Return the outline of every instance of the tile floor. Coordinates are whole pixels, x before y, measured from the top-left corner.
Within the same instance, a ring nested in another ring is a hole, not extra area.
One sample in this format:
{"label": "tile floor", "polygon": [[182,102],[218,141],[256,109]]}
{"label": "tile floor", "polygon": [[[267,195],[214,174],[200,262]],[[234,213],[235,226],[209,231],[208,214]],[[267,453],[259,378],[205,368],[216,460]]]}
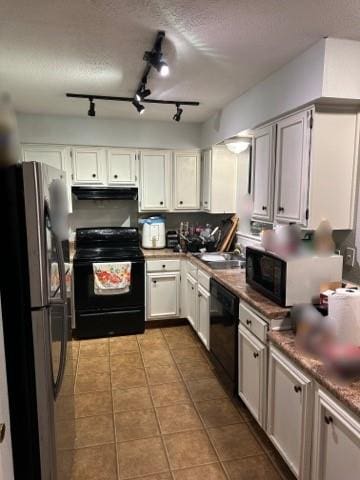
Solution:
{"label": "tile floor", "polygon": [[[148,329],[144,335],[74,342],[76,442],[74,451],[64,451],[64,457],[73,455],[74,461],[71,476],[71,480],[121,480],[137,478],[151,480],[194,480],[198,479],[217,480],[277,480],[294,478],[264,435],[251,418],[245,407],[231,400],[219,382],[200,342],[188,326]],[[62,435],[66,435],[66,427]]]}

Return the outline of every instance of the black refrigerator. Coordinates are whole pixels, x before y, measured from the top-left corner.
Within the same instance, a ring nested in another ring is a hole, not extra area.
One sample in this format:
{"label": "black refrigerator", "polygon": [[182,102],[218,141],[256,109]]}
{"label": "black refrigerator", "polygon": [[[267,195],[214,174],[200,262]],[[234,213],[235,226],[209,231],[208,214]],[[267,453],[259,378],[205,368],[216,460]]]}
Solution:
{"label": "black refrigerator", "polygon": [[63,248],[66,243],[67,227],[67,211],[65,173],[37,162],[29,162],[13,166],[0,168],[1,254],[0,279],[0,291],[3,321],[6,366],[8,382],[11,432],[15,479],[40,480],[65,480],[71,478],[73,447],[75,435],[73,390],[74,382],[71,337],[71,320],[67,312],[67,294]]}

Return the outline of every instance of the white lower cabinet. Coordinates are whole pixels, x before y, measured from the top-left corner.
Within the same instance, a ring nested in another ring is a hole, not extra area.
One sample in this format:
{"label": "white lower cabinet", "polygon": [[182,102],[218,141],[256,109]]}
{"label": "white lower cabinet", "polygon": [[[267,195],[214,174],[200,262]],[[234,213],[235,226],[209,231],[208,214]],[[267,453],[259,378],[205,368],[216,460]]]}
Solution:
{"label": "white lower cabinet", "polygon": [[311,380],[307,377],[287,358],[274,347],[270,345],[269,366],[268,391],[267,432],[269,437],[290,468],[298,479],[303,480],[308,479],[310,474],[310,462],[312,421],[313,385]]}
{"label": "white lower cabinet", "polygon": [[180,312],[180,272],[161,272],[157,273],[147,273],[147,286],[146,290],[147,294],[147,319],[157,319],[178,317]]}
{"label": "white lower cabinet", "polygon": [[238,381],[238,394],[250,411],[251,413],[261,426],[265,427],[266,417],[266,397],[267,387],[266,383],[267,377],[267,347],[254,336],[245,326],[240,323],[238,333],[239,362]]}
{"label": "white lower cabinet", "polygon": [[198,330],[197,299],[197,280],[193,278],[190,274],[186,274],[186,293],[187,313],[187,317],[189,322],[196,331]]}
{"label": "white lower cabinet", "polygon": [[335,400],[324,390],[319,386],[315,394],[315,410],[313,448],[312,467],[312,480],[358,480],[360,477],[360,420],[351,414],[340,404]]}
{"label": "white lower cabinet", "polygon": [[205,288],[198,284],[198,311],[197,309],[198,317],[198,328],[197,332],[199,337],[205,346],[209,350],[210,348],[210,337],[209,339],[210,329],[209,321],[210,319],[210,294]]}

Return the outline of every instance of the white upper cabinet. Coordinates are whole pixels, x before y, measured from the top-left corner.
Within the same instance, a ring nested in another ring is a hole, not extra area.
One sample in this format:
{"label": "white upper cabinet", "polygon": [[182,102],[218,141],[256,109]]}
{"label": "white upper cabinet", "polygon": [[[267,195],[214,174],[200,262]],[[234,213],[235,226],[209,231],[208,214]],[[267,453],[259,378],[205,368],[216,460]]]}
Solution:
{"label": "white upper cabinet", "polygon": [[105,161],[106,163],[105,149],[93,147],[74,147],[72,150],[72,160],[73,182],[74,185],[83,185],[87,184],[94,185],[105,185]]}
{"label": "white upper cabinet", "polygon": [[140,211],[160,211],[169,210],[170,206],[171,190],[171,153],[167,151],[143,150],[140,155],[140,180],[141,190]]}
{"label": "white upper cabinet", "polygon": [[[252,183],[254,203],[253,219],[261,221],[275,221],[281,223],[294,222],[310,230],[315,230],[322,220],[328,220],[334,230],[353,229],[354,217],[359,137],[358,116],[355,112],[336,110],[319,106],[313,107],[288,116],[271,125],[255,131],[253,155]],[[273,160],[271,154],[274,150],[274,129],[276,129],[276,152]]]}
{"label": "white upper cabinet", "polygon": [[210,186],[211,180],[211,150],[207,150],[202,153],[201,164],[201,200],[200,205],[204,211],[209,211],[211,207],[211,190]]}
{"label": "white upper cabinet", "polygon": [[203,210],[213,213],[234,213],[236,209],[237,175],[237,156],[229,151],[225,146],[216,146],[203,152],[202,167],[202,186],[201,201]]}
{"label": "white upper cabinet", "polygon": [[275,189],[275,219],[281,221],[294,222],[306,225],[307,210],[308,180],[310,148],[310,133],[311,111],[303,111],[278,122],[277,127],[277,139]]}
{"label": "white upper cabinet", "polygon": [[315,397],[315,414],[312,471],[312,480],[358,480],[360,473],[360,422],[358,418],[346,411],[344,407],[336,401],[322,388],[318,388]]}
{"label": "white upper cabinet", "polygon": [[283,355],[275,348],[270,346],[268,390],[267,431],[268,435],[295,475],[300,480],[305,480],[309,478],[310,466],[310,454],[312,422],[312,382]]}
{"label": "white upper cabinet", "polygon": [[253,217],[261,221],[273,221],[273,190],[274,181],[273,176],[274,162],[275,128],[274,124],[254,131],[252,155],[252,191],[254,206]]}
{"label": "white upper cabinet", "polygon": [[106,150],[107,158],[107,184],[115,186],[136,186],[137,181],[136,162],[136,151],[134,150],[119,148],[112,148]]}
{"label": "white upper cabinet", "polygon": [[199,210],[200,206],[200,156],[199,152],[174,151],[174,204],[173,206],[175,210]]}
{"label": "white upper cabinet", "polygon": [[71,172],[70,151],[69,147],[59,145],[42,145],[22,144],[22,157],[24,162],[35,161],[45,164],[65,172],[66,176],[66,179],[69,212],[72,212],[71,180]]}

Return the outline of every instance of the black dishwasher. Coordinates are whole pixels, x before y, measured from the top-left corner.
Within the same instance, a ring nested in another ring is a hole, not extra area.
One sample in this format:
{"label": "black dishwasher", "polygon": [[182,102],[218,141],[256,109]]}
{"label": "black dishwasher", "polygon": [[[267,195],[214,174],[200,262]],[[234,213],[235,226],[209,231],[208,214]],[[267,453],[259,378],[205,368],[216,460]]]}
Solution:
{"label": "black dishwasher", "polygon": [[239,308],[239,300],[237,296],[232,293],[215,280],[211,278],[210,289],[211,296],[210,315],[210,352],[216,368],[222,378],[235,393],[237,392],[238,361],[237,348]]}

